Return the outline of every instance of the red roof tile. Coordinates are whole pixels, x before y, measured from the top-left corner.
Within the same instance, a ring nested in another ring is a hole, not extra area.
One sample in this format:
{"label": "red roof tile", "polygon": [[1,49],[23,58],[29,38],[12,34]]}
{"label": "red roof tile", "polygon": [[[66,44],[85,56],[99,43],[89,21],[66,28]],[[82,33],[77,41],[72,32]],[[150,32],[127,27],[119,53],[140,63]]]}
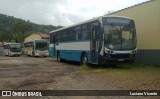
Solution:
{"label": "red roof tile", "polygon": [[42,33],[38,32],[33,34],[37,34],[40,35],[42,39],[49,39],[49,35],[47,34]]}

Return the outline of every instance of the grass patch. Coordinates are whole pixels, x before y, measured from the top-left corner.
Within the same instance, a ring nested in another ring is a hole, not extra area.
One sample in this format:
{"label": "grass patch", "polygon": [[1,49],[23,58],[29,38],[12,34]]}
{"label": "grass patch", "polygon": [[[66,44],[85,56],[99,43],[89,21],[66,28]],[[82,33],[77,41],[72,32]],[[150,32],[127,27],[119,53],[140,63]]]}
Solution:
{"label": "grass patch", "polygon": [[102,73],[115,72],[121,71],[122,72],[126,72],[126,68],[122,69],[118,68],[112,68],[98,67],[99,66],[95,67],[90,66],[84,65],[80,67],[80,72],[83,73],[87,74],[94,73]]}
{"label": "grass patch", "polygon": [[128,64],[120,64],[120,65],[112,67],[106,68],[108,67],[101,67],[101,68],[97,66],[98,67],[86,66],[81,66],[80,69],[80,73],[81,73],[90,79],[92,78],[91,82],[92,80],[93,82],[93,78],[97,80],[98,84],[102,85],[107,86],[106,89],[109,86],[113,86],[113,88],[125,89],[130,90],[147,90],[151,89],[151,90],[155,89],[159,89],[160,87],[160,77],[159,79],[160,71],[160,67],[158,66],[152,65]]}
{"label": "grass patch", "polygon": [[87,74],[90,73],[108,73],[112,72],[117,73],[121,73],[125,74],[126,72],[126,74],[130,72],[130,73],[133,72],[138,71],[136,72],[140,71],[138,72],[145,71],[149,71],[151,72],[158,71],[160,70],[160,66],[154,65],[137,64],[119,64],[121,65],[113,66],[108,67],[110,68],[103,66],[104,67],[96,66],[88,65],[90,66],[84,65],[80,67],[80,72],[83,73]]}

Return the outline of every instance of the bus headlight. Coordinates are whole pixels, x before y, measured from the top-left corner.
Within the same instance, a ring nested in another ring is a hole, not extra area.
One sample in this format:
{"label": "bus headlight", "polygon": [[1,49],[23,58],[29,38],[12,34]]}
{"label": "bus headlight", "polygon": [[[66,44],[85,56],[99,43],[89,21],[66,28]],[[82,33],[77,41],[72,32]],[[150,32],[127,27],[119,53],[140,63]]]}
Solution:
{"label": "bus headlight", "polygon": [[110,54],[116,54],[114,51],[110,50],[106,50],[105,53]]}

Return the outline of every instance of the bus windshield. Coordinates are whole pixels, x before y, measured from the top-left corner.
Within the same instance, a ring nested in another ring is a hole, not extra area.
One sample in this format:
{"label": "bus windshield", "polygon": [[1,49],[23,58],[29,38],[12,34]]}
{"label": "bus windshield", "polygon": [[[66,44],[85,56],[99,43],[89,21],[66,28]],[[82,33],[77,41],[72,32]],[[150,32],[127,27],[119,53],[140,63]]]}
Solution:
{"label": "bus windshield", "polygon": [[8,45],[10,46],[10,50],[13,52],[20,52],[21,50],[21,45],[19,44],[10,44],[12,45]]}
{"label": "bus windshield", "polygon": [[43,50],[48,50],[48,43],[46,42],[36,42],[36,44],[35,49],[38,50],[45,51]]}
{"label": "bus windshield", "polygon": [[114,19],[110,20],[108,18],[108,20],[107,24],[104,24],[104,33],[105,37],[104,35],[105,45],[106,47],[113,50],[121,50],[119,49],[124,50],[132,49],[136,48],[136,37],[135,26],[133,21],[128,19],[123,20],[122,18],[122,20],[120,19],[112,20]]}

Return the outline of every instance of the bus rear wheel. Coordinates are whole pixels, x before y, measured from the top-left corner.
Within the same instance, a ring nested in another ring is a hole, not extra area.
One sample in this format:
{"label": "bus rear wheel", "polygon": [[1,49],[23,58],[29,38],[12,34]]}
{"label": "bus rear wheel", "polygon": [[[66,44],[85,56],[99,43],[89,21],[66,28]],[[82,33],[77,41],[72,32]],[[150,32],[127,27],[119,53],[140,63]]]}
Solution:
{"label": "bus rear wheel", "polygon": [[85,54],[83,54],[81,58],[81,65],[87,65],[88,63],[87,59],[87,55]]}

